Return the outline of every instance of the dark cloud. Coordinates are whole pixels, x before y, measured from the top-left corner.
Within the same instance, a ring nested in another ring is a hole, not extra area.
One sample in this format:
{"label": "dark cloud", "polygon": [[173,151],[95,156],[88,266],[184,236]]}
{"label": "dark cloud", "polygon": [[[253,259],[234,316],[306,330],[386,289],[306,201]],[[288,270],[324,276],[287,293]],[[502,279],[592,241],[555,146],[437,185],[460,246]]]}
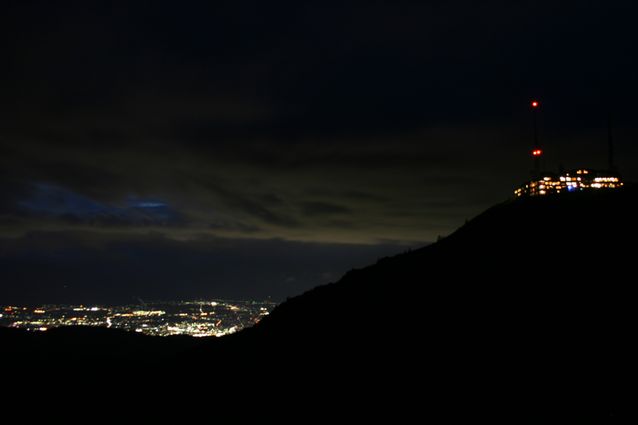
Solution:
{"label": "dark cloud", "polygon": [[221,221],[221,220],[209,224],[208,227],[214,231],[222,230],[226,231],[243,233],[247,234],[251,234],[258,233],[261,229],[256,226],[250,225],[240,222],[235,222]]}
{"label": "dark cloud", "polygon": [[387,198],[380,196],[376,194],[359,191],[353,190],[355,191],[347,191],[342,194],[343,196],[361,201],[364,201],[376,203],[383,202],[387,200]]}
{"label": "dark cloud", "polygon": [[351,211],[349,208],[339,205],[329,203],[325,202],[303,202],[301,206],[303,214],[307,216],[339,215],[347,215],[351,213]]}
{"label": "dark cloud", "polygon": [[295,227],[299,226],[299,222],[293,218],[285,215],[281,213],[277,213],[266,207],[257,200],[242,196],[238,191],[233,191],[217,186],[205,184],[214,193],[224,200],[230,207],[241,211],[257,219],[269,224],[282,227]]}
{"label": "dark cloud", "polygon": [[[352,144],[337,145],[332,141],[307,141],[293,147],[275,142],[245,142],[233,152],[226,148],[204,152],[174,144],[170,149],[165,145],[143,150],[144,143],[108,150],[60,145],[54,148],[39,140],[13,145],[17,154],[1,158],[9,189],[2,202],[6,212],[15,215],[19,205],[34,197],[33,187],[44,185],[102,206],[103,211],[90,217],[81,211],[82,203],[69,205],[64,225],[123,226],[132,224],[164,226],[167,237],[193,237],[200,233],[243,237],[247,234],[298,240],[307,240],[370,243],[379,237],[397,240],[433,240],[441,233],[448,233],[485,207],[509,196],[512,186],[527,175],[526,144],[513,129],[475,127],[471,129],[429,129],[410,135],[371,139],[368,145],[355,138]],[[604,166],[604,132],[600,134],[582,134],[577,153],[565,148],[552,154],[555,162]],[[132,198],[161,200],[171,207],[171,218],[166,220],[150,212],[167,212],[160,209],[130,210],[125,220],[118,220],[123,203]],[[62,230],[63,224],[37,219],[25,216],[24,230]],[[29,152],[39,158],[35,164],[24,159]],[[3,226],[2,232],[16,233],[16,226]],[[599,156],[598,162],[592,161],[588,151]],[[349,227],[338,214],[348,216]]]}

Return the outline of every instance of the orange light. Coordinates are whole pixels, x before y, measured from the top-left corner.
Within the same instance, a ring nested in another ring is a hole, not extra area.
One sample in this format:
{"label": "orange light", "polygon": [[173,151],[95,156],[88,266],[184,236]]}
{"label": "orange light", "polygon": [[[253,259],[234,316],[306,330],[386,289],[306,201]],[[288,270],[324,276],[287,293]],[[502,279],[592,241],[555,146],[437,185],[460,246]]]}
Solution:
{"label": "orange light", "polygon": [[538,101],[534,100],[531,103],[532,108],[538,108],[540,104]]}
{"label": "orange light", "polygon": [[542,150],[538,149],[536,149],[532,151],[532,155],[534,156],[538,156],[542,155]]}

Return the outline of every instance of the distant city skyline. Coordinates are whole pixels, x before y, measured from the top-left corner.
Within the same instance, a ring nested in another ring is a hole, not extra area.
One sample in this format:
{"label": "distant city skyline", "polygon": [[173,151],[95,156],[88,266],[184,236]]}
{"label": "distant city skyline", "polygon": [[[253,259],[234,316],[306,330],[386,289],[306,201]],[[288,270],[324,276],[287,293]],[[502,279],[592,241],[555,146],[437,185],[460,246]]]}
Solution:
{"label": "distant city skyline", "polygon": [[264,301],[219,300],[202,301],[158,301],[120,306],[97,305],[59,305],[53,304],[38,306],[0,306],[0,326],[43,332],[59,327],[70,326],[87,326],[120,329],[152,336],[164,336],[185,335],[195,337],[219,337],[237,332],[256,323],[274,308],[275,303]]}

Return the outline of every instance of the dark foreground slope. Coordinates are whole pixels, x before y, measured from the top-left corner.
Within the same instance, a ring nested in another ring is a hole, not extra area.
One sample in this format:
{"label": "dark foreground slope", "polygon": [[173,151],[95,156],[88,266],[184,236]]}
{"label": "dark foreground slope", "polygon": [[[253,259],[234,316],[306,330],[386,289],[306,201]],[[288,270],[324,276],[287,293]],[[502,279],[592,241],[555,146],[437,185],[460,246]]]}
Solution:
{"label": "dark foreground slope", "polygon": [[366,406],[374,412],[420,412],[431,418],[458,420],[481,417],[493,420],[544,419],[588,418],[600,423],[633,414],[635,395],[628,384],[635,380],[637,356],[633,341],[636,335],[635,246],[638,229],[634,190],[512,201],[493,207],[442,241],[422,249],[379,261],[373,266],[350,272],[338,283],[320,287],[284,303],[253,329],[200,349],[196,358],[229,358],[254,368],[254,373],[268,381],[282,380],[300,391],[327,386],[330,394],[367,394]]}
{"label": "dark foreground slope", "polygon": [[350,272],[337,283],[320,287],[284,303],[257,327],[235,338],[281,338],[286,341],[293,337],[301,343],[313,346],[336,340],[364,337],[375,341],[417,333],[424,337],[423,331],[455,326],[468,329],[489,325],[484,331],[491,333],[497,330],[512,332],[511,338],[530,332],[537,337],[555,335],[561,325],[570,326],[561,339],[579,331],[578,323],[593,326],[586,331],[593,332],[605,324],[615,324],[604,331],[612,331],[628,322],[611,322],[624,314],[634,314],[635,247],[638,225],[635,190],[622,192],[573,195],[560,198],[541,198],[510,201],[491,208],[442,241],[421,249],[381,260],[373,266]]}
{"label": "dark foreground slope", "polygon": [[[512,423],[568,423],[574,420],[617,424],[634,414],[636,371],[636,314],[634,245],[638,231],[634,189],[616,192],[513,201],[493,207],[435,245],[382,260],[366,269],[351,271],[338,283],[322,286],[285,302],[256,327],[229,337],[208,341],[194,348],[170,342],[170,348],[153,345],[155,367],[144,378],[150,380],[154,372],[180,382],[162,391],[166,392],[204,382],[212,386],[211,398],[231,393],[252,407],[259,400],[278,412],[297,405],[306,408],[305,420],[320,414],[365,419],[392,418],[395,422],[414,417],[435,423],[467,423],[482,420]],[[130,369],[118,368],[116,374],[130,374]]]}

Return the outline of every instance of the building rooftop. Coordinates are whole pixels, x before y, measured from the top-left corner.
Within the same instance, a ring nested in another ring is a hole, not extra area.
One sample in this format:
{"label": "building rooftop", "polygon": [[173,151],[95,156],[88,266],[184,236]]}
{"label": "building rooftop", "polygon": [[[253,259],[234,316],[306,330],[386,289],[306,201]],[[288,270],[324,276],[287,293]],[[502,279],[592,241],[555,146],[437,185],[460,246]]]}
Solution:
{"label": "building rooftop", "polygon": [[559,173],[540,173],[535,177],[519,186],[514,192],[516,197],[529,196],[539,196],[582,191],[588,190],[611,189],[621,188],[624,184],[621,177],[617,172],[606,170],[598,170],[581,168],[575,170]]}

